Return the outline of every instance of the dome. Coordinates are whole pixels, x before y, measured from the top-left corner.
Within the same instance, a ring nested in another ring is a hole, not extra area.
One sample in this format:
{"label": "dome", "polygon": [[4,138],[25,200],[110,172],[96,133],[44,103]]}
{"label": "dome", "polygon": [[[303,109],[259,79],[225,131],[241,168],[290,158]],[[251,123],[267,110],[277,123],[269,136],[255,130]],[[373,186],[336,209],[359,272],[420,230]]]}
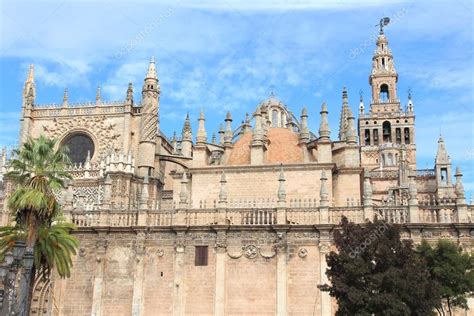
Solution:
{"label": "dome", "polygon": [[[289,129],[283,128],[269,128],[267,136],[268,142],[265,157],[265,164],[288,163],[298,163],[303,162],[303,155],[302,150],[298,145],[298,135]],[[243,135],[234,144],[232,151],[229,156],[227,163],[227,165],[241,165],[250,164],[250,148],[252,141],[252,132],[248,132]]]}

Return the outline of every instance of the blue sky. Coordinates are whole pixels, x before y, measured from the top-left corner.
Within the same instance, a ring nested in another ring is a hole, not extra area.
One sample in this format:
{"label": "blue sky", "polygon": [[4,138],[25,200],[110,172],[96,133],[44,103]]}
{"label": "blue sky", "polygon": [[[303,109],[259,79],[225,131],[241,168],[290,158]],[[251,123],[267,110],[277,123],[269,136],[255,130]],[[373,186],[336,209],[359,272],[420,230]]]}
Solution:
{"label": "blue sky", "polygon": [[180,131],[187,111],[191,115],[194,131],[199,110],[205,109],[208,135],[217,130],[227,110],[232,112],[235,126],[272,91],[298,115],[304,105],[308,107],[310,129],[317,131],[321,102],[327,101],[333,140],[337,135],[342,88],[346,85],[353,110],[357,114],[359,91],[363,91],[367,107],[370,96],[368,81],[377,22],[383,15],[393,19],[386,31],[399,75],[398,95],[404,105],[407,100],[407,90],[411,89],[415,106],[418,168],[432,168],[439,135],[442,131],[454,166],[461,166],[468,195],[474,192],[474,154],[473,3],[468,0],[442,1],[385,1],[373,0],[351,1],[287,1],[283,0],[239,1],[146,0],[130,1],[1,1],[0,6],[0,145],[14,146],[18,136],[22,86],[30,63],[35,63],[37,94],[37,103],[61,103],[64,88],[68,87],[70,103],[94,100],[97,85],[101,85],[104,100],[124,100],[128,82],[134,82],[136,100],[140,100],[140,90],[150,57],[155,56],[161,87],[160,117],[162,130],[170,137],[174,131]]}

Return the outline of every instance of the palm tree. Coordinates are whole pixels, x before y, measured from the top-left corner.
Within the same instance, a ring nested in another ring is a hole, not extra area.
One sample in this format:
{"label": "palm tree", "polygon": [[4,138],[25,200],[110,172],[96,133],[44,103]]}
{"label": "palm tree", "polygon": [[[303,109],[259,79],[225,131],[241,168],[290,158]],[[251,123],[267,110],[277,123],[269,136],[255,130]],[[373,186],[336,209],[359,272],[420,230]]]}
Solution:
{"label": "palm tree", "polygon": [[[20,288],[20,302],[24,302],[21,307],[21,313],[27,313],[36,271],[40,273],[48,273],[53,262],[59,270],[69,273],[71,262],[64,259],[64,255],[58,255],[66,249],[60,247],[55,249],[56,255],[51,252],[53,248],[46,248],[40,243],[38,248],[35,248],[40,233],[46,234],[42,240],[52,238],[57,240],[57,230],[51,231],[53,220],[60,215],[60,205],[54,193],[64,187],[64,181],[70,177],[65,170],[66,165],[70,162],[66,148],[57,145],[56,140],[47,138],[42,135],[37,139],[28,138],[20,149],[14,151],[13,158],[10,162],[10,171],[6,174],[6,178],[14,182],[17,186],[15,190],[8,199],[8,206],[12,212],[13,218],[16,223],[13,229],[18,236],[25,235],[27,252],[33,252],[36,256],[35,265],[23,275],[20,284],[26,284]],[[68,252],[72,249],[73,243],[69,240]],[[29,289],[24,287],[29,285]]]}
{"label": "palm tree", "polygon": [[6,174],[6,177],[14,182],[18,185],[16,189],[8,199],[8,206],[12,211],[16,222],[21,226],[25,225],[27,228],[26,245],[27,249],[34,249],[41,223],[47,223],[51,224],[52,220],[60,211],[59,203],[53,192],[64,187],[64,180],[70,178],[69,174],[65,171],[65,166],[69,163],[69,159],[66,148],[60,146],[56,147],[56,140],[47,138],[42,135],[37,139],[30,138],[24,143],[22,149],[14,151],[14,157],[10,162],[11,171]]}
{"label": "palm tree", "polygon": [[[34,263],[37,276],[45,278],[49,277],[51,271],[55,268],[60,277],[65,278],[70,276],[72,265],[72,257],[77,254],[77,249],[79,245],[77,239],[69,233],[77,228],[74,224],[65,222],[62,218],[54,221],[52,225],[42,224],[39,228],[38,237],[34,253]],[[28,232],[18,225],[0,227],[0,263],[4,260],[5,254],[13,248],[16,240],[21,240],[26,238]]]}

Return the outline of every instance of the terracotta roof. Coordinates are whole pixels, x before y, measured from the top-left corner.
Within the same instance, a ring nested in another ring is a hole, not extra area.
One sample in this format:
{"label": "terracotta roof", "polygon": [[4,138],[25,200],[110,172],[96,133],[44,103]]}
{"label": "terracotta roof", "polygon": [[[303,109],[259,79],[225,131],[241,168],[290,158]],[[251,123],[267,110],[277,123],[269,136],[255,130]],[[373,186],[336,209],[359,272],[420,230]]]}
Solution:
{"label": "terracotta roof", "polygon": [[[276,163],[294,163],[303,162],[303,155],[302,150],[298,145],[298,135],[292,131],[285,128],[270,128],[268,131],[268,141],[267,151],[265,155],[265,163],[273,164]],[[239,165],[250,164],[250,147],[252,140],[252,132],[247,132],[238,140],[235,143],[232,151],[227,162],[227,165]]]}

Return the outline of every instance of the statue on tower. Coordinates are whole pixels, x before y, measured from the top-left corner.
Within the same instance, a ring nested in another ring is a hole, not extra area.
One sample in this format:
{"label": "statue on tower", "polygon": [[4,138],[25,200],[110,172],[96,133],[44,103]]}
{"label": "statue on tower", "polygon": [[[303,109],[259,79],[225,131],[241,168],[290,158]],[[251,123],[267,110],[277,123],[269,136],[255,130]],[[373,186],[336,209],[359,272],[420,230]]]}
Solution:
{"label": "statue on tower", "polygon": [[379,32],[381,35],[384,34],[383,27],[388,25],[390,22],[390,18],[388,17],[382,17],[384,18],[380,19],[379,24],[375,26],[379,26],[380,30],[380,32]]}

